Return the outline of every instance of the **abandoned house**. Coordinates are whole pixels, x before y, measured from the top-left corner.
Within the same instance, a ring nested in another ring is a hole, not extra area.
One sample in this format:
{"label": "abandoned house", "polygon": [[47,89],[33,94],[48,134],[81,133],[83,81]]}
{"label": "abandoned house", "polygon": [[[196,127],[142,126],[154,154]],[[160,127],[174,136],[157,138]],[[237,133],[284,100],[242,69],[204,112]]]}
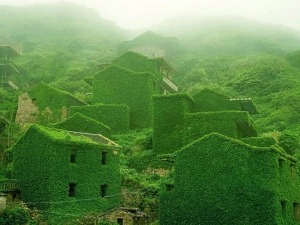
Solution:
{"label": "abandoned house", "polygon": [[18,104],[18,108],[16,116],[16,121],[20,126],[24,126],[27,124],[36,123],[44,125],[51,123],[58,122],[65,119],[69,116],[69,107],[76,105],[87,105],[83,102],[66,92],[52,87],[42,82],[40,82],[30,90],[24,93],[19,96]]}
{"label": "abandoned house", "polygon": [[176,37],[163,37],[156,33],[151,31],[148,31],[136,37],[132,40],[126,41],[124,41],[123,46],[122,46],[125,51],[130,51],[138,53],[146,56],[150,58],[156,58],[160,57],[169,58],[173,56],[177,53],[179,46],[179,45],[178,41]]}
{"label": "abandoned house", "polygon": [[20,45],[13,43],[5,38],[0,38],[0,71],[1,79],[0,84],[1,82],[1,88],[5,88],[9,89],[18,90],[18,86],[14,83],[13,83],[9,77],[13,74],[18,74],[19,72],[18,68],[17,67],[13,62],[11,59],[14,57],[20,56],[22,53],[22,49]]}
{"label": "abandoned house", "polygon": [[247,105],[251,113],[256,113],[256,109],[253,103],[250,99],[243,101],[233,101],[228,97],[207,89],[206,89],[191,96],[184,94],[160,95],[154,96],[154,106],[153,149],[157,154],[170,153],[175,151],[203,136],[212,132],[216,132],[234,138],[256,137],[257,133],[254,122],[250,116],[248,111],[244,111],[243,105]]}
{"label": "abandoned house", "polygon": [[130,111],[129,113],[130,115],[129,121],[131,129],[140,129],[144,128],[151,127],[152,123],[152,96],[155,92],[157,88],[156,84],[157,78],[153,74],[149,73],[137,73],[118,66],[113,65],[105,69],[99,73],[94,77],[93,84],[94,102],[106,104],[119,104],[124,105],[129,107]]}
{"label": "abandoned house", "polygon": [[13,156],[13,178],[19,181],[23,201],[28,205],[43,210],[51,216],[52,210],[58,212],[63,212],[64,214],[73,213],[81,215],[91,212],[104,212],[119,205],[121,200],[120,191],[120,185],[121,181],[119,168],[118,153],[118,149],[111,145],[107,145],[96,142],[87,137],[74,135],[66,131],[53,129],[36,125],[32,125],[21,138],[10,150]]}
{"label": "abandoned house", "polygon": [[255,225],[260,224],[269,225],[300,224],[300,196],[299,191],[300,185],[298,171],[298,161],[274,146],[264,147],[253,146],[231,138],[215,133],[211,133],[189,144],[173,154],[175,161],[174,180],[167,183],[160,197],[160,225],[180,225],[185,224],[196,225],[200,224],[207,225],[233,225]]}
{"label": "abandoned house", "polygon": [[130,113],[129,129],[140,129],[152,127],[153,113],[153,105],[152,98],[153,94],[159,94],[176,93],[178,89],[171,79],[171,76],[174,71],[173,67],[163,58],[150,59],[137,53],[132,52],[128,52],[116,59],[107,67],[94,76],[93,81],[93,95],[94,103],[109,104],[117,104],[129,106]]}

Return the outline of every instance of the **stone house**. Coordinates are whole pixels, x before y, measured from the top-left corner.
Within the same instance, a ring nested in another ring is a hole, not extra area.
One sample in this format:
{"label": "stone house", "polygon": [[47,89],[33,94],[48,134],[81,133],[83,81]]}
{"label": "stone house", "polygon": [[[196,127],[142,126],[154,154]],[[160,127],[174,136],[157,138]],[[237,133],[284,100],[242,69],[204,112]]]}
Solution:
{"label": "stone house", "polygon": [[66,131],[53,129],[36,125],[32,125],[21,138],[10,150],[13,156],[13,178],[19,180],[23,201],[28,205],[43,210],[50,212],[61,212],[65,214],[74,214],[79,216],[91,212],[104,212],[119,205],[121,200],[120,191],[120,185],[121,181],[119,167],[118,154],[118,150],[115,146],[103,144],[93,141],[87,137],[74,135]]}
{"label": "stone house", "polygon": [[300,224],[300,196],[299,191],[300,185],[298,165],[297,160],[274,146],[262,147],[246,144],[240,141],[215,133],[211,133],[189,144],[173,154],[175,161],[174,179],[165,185],[160,198],[160,225],[180,225],[185,224],[196,225],[200,224],[207,225],[222,225],[226,224],[247,225],[255,225],[260,224],[269,225]]}
{"label": "stone house", "polygon": [[175,94],[163,96],[161,95],[154,96],[153,148],[155,153],[160,154],[170,153],[175,151],[203,136],[212,132],[216,132],[234,138],[256,137],[257,133],[254,122],[250,116],[249,111],[252,113],[257,113],[256,109],[252,101],[248,99],[247,101],[248,107],[246,111],[243,107],[244,102],[234,100],[233,101],[228,97],[207,89],[205,89],[191,96],[184,94]]}

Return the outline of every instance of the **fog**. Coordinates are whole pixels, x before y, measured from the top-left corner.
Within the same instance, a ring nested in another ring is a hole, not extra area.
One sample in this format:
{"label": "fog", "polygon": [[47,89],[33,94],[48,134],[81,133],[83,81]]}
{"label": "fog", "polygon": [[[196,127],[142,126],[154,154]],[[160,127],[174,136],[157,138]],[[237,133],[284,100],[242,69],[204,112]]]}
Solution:
{"label": "fog", "polygon": [[[236,16],[288,26],[300,30],[300,0],[83,0],[65,0],[65,2],[72,2],[84,5],[90,8],[96,9],[103,18],[114,21],[123,28],[130,29],[146,29],[164,20],[172,17],[185,15],[208,16],[223,16],[225,15]],[[51,3],[58,2],[58,0],[0,0],[0,5],[22,5],[36,3]]]}

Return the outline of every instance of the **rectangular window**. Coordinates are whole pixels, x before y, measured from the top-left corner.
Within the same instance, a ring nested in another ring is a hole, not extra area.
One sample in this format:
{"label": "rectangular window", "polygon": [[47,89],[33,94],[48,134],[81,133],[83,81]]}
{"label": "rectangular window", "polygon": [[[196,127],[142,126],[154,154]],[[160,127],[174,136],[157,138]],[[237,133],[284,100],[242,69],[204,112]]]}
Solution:
{"label": "rectangular window", "polygon": [[300,221],[300,203],[293,203],[294,211],[294,218],[298,221]]}
{"label": "rectangular window", "polygon": [[70,163],[76,163],[76,157],[77,153],[75,149],[72,149],[71,152],[70,159]]}
{"label": "rectangular window", "polygon": [[285,217],[286,215],[286,204],[287,206],[286,201],[282,200],[281,202],[280,200],[281,206],[282,216]]}
{"label": "rectangular window", "polygon": [[107,193],[107,186],[105,183],[104,185],[100,185],[100,196],[102,197],[106,197]]}
{"label": "rectangular window", "polygon": [[166,191],[172,191],[174,189],[174,185],[172,184],[167,184],[166,187]]}
{"label": "rectangular window", "polygon": [[106,151],[102,151],[101,156],[101,164],[104,165],[107,163],[107,152]]}
{"label": "rectangular window", "polygon": [[284,159],[283,158],[279,158],[278,160],[279,170],[282,171],[283,169],[284,163]]}
{"label": "rectangular window", "polygon": [[74,197],[75,196],[76,188],[76,184],[74,183],[69,183],[69,187],[68,194],[69,197]]}

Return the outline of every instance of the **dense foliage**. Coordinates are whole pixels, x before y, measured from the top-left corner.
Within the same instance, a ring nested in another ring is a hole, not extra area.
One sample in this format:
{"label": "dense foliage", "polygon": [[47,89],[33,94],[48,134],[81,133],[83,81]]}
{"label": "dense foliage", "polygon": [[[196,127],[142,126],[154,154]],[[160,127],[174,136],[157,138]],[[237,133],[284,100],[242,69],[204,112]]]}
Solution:
{"label": "dense foliage", "polygon": [[[45,210],[45,213],[50,215],[57,220],[54,224],[63,223],[64,219],[68,219],[70,214],[78,217],[89,212],[100,211],[104,212],[109,209],[118,206],[120,202],[120,177],[117,150],[109,146],[94,142],[87,138],[83,137],[74,136],[65,131],[51,129],[35,125],[28,129],[26,133],[11,150],[14,158],[14,165],[13,176],[20,181],[21,185],[23,200],[30,206]],[[100,188],[104,185],[106,186],[105,191]]]}
{"label": "dense foliage", "polygon": [[[124,31],[111,22],[105,21],[93,10],[66,3],[45,5],[14,7],[0,5],[0,39],[4,36],[23,44],[23,56],[13,59],[21,72],[10,77],[19,87],[20,91],[7,91],[0,87],[0,129],[1,151],[8,147],[22,134],[14,123],[18,96],[22,91],[28,92],[42,110],[50,106],[58,117],[61,107],[88,103],[103,102],[99,95],[105,95],[108,104],[77,106],[71,108],[71,117],[57,126],[88,132],[97,132],[100,126],[104,133],[111,128],[112,139],[122,146],[121,163],[122,194],[126,206],[139,207],[154,219],[158,218],[158,195],[161,181],[172,171],[172,156],[162,156],[163,161],[156,155],[177,150],[186,144],[213,130],[234,137],[254,136],[253,122],[246,113],[240,113],[242,122],[240,130],[234,130],[235,115],[227,111],[242,109],[240,103],[228,101],[229,96],[236,98],[252,98],[261,113],[253,116],[260,134],[266,133],[262,138],[241,138],[247,145],[226,140],[225,147],[217,144],[216,137],[211,140],[203,139],[201,143],[209,147],[204,148],[203,163],[199,165],[197,141],[186,148],[195,154],[184,154],[178,162],[175,179],[182,178],[179,188],[175,181],[174,193],[163,193],[162,202],[169,207],[162,208],[162,224],[192,224],[199,219],[199,212],[210,212],[204,215],[210,225],[218,221],[229,221],[233,223],[238,220],[251,225],[246,216],[252,212],[254,216],[248,219],[259,225],[259,218],[267,218],[273,212],[279,224],[293,224],[293,202],[300,203],[294,188],[298,183],[292,184],[290,160],[284,156],[282,175],[278,173],[277,151],[268,146],[277,144],[288,153],[299,157],[300,109],[300,83],[299,79],[300,71],[299,61],[300,37],[299,32],[276,26],[238,18],[200,19],[181,19],[170,24],[165,23],[156,28],[158,33],[176,37],[180,47],[166,43],[172,55],[171,62],[177,70],[174,79],[182,91],[188,92],[194,101],[188,95],[154,96],[154,132],[152,137],[152,130],[128,133],[129,129],[136,127],[142,128],[151,126],[151,115],[150,93],[155,92],[150,74],[129,73],[132,79],[118,76],[118,69],[98,80],[100,65],[115,59],[113,63],[136,72],[150,72],[160,79],[160,60],[148,59],[141,55],[130,52],[117,58],[119,46],[124,39]],[[48,192],[49,183],[68,170],[60,164],[56,169],[51,164],[66,158],[68,151],[58,152],[62,142],[65,147],[71,142],[68,135],[59,134],[63,139],[47,142],[49,132],[42,137],[38,134],[42,130],[32,133],[27,145],[32,154],[19,153],[30,163],[20,165],[19,177],[27,177],[26,170],[33,171],[28,177],[31,184],[37,168],[42,165],[40,173],[51,169],[54,178],[41,177],[36,186],[40,197],[26,196],[27,201],[49,201],[66,192],[68,188],[56,190],[54,185]],[[73,203],[66,207],[61,204],[55,206],[55,215],[61,219],[77,216],[90,207],[83,203],[74,207]],[[277,197],[269,191],[274,189],[274,183],[266,181],[265,189],[255,189],[266,179],[263,175],[278,176],[282,178]],[[196,197],[189,203],[178,200],[199,193],[199,187],[207,197],[215,197],[220,193],[215,206]],[[228,183],[222,184],[224,171],[230,170],[238,180],[228,178],[235,187],[229,192],[223,192]],[[159,43],[162,39],[148,32],[133,41]],[[69,175],[77,180],[75,172],[85,178],[84,173],[93,173],[97,167],[88,170],[82,164]],[[89,150],[84,157],[99,159],[92,143],[78,144],[75,140],[77,148],[85,144]],[[200,114],[186,114],[186,112],[227,110],[225,114],[202,113],[203,123],[199,121]],[[40,162],[32,160],[38,156],[43,157],[51,151],[58,155]],[[232,199],[236,199],[239,204],[232,206],[233,210],[241,209],[243,213],[224,212],[231,207]],[[17,210],[11,215],[19,215],[14,220],[28,220],[27,216]],[[97,192],[92,188],[80,196],[88,199]],[[286,203],[286,219],[280,216],[279,208]],[[115,102],[110,92],[118,93],[123,102]],[[108,201],[94,206],[102,210],[109,207]],[[47,85],[41,84],[32,90],[33,85],[43,80]],[[225,120],[232,119],[232,126],[225,125]],[[248,145],[269,147],[268,150],[254,147]],[[38,144],[43,145],[43,152],[38,151]],[[212,160],[220,168],[211,167]],[[213,177],[221,177],[221,181],[216,179],[209,183]],[[250,202],[261,198],[257,205]],[[244,196],[246,203],[236,197]],[[232,156],[225,150],[232,148]],[[120,83],[112,88],[117,78]],[[196,169],[190,176],[183,175]],[[251,131],[246,135],[238,132],[247,131]],[[93,102],[91,92],[96,93]],[[188,211],[190,204],[196,207]],[[216,216],[207,219],[207,214]],[[244,161],[245,154],[250,161]],[[172,173],[166,182],[172,180]],[[102,178],[94,177],[97,182]],[[267,213],[262,216],[263,208]],[[215,188],[205,189],[209,185]],[[246,152],[239,152],[240,147]],[[212,173],[201,173],[208,170]]]}
{"label": "dense foliage", "polygon": [[[263,223],[267,225],[282,224],[299,224],[296,212],[299,201],[298,187],[300,183],[296,172],[295,159],[290,158],[279,150],[273,147],[267,147],[263,148],[255,147],[251,147],[243,143],[218,134],[210,134],[188,145],[176,153],[176,157],[173,188],[166,186],[163,190],[160,207],[160,224],[164,225],[175,224],[195,224],[216,225],[221,224],[254,225]],[[188,199],[188,201],[183,201],[183,199]]]}

